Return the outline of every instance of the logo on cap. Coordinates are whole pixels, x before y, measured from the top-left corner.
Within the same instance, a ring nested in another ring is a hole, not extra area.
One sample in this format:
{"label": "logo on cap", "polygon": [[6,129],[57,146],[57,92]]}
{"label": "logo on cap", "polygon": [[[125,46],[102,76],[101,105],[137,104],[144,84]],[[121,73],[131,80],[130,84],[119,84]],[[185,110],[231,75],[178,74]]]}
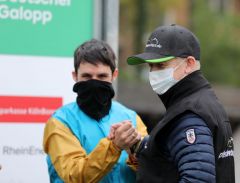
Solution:
{"label": "logo on cap", "polygon": [[186,135],[187,141],[188,143],[193,144],[195,142],[196,138],[194,129],[190,129],[186,131]]}
{"label": "logo on cap", "polygon": [[146,45],[146,47],[152,47],[157,48],[161,48],[162,46],[159,42],[157,38],[151,38],[153,39],[149,39]]}

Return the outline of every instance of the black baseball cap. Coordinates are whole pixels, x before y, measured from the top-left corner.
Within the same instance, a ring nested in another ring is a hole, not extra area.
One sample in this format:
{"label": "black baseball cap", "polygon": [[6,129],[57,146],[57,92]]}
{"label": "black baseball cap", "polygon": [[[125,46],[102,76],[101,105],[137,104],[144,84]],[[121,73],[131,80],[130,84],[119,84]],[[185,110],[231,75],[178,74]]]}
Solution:
{"label": "black baseball cap", "polygon": [[129,65],[133,65],[145,63],[155,63],[164,62],[172,59],[176,57],[178,57],[185,58],[189,56],[193,56],[196,60],[200,60],[200,46],[199,42],[197,38],[192,32],[187,29],[183,27],[178,25],[173,24],[171,25],[158,27],[151,35],[149,38],[145,48],[144,52],[140,54],[134,55],[128,58],[127,61]]}

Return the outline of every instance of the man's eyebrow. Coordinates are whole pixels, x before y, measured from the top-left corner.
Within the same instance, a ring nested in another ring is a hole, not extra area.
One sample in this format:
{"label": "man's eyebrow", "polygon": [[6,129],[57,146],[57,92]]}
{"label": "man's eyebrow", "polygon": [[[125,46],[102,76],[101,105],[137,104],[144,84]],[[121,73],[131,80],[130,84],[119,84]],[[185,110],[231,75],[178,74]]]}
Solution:
{"label": "man's eyebrow", "polygon": [[109,75],[109,73],[100,73],[97,75]]}
{"label": "man's eyebrow", "polygon": [[92,74],[90,74],[86,72],[87,73],[82,73],[79,75],[84,76],[90,76]]}

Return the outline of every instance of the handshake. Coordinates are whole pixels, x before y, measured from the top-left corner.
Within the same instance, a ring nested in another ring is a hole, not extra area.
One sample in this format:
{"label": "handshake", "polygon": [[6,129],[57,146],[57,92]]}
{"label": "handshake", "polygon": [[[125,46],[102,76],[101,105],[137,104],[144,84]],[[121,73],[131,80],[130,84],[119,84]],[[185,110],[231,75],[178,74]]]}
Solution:
{"label": "handshake", "polygon": [[128,153],[130,149],[132,154],[135,150],[135,149],[141,141],[141,136],[137,131],[129,120],[126,120],[119,123],[115,124],[111,126],[110,132],[107,138],[111,140],[118,149],[123,150],[123,149],[127,151]]}

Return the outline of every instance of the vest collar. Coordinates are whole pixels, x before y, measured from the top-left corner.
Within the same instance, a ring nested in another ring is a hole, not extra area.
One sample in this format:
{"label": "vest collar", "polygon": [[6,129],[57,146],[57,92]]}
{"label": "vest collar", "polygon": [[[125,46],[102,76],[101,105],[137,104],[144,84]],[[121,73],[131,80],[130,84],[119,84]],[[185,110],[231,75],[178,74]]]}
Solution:
{"label": "vest collar", "polygon": [[158,95],[163,103],[166,109],[178,102],[187,96],[203,88],[210,88],[210,84],[208,82],[202,74],[203,73],[199,70],[197,70],[185,77],[172,87],[165,93],[162,95]]}

